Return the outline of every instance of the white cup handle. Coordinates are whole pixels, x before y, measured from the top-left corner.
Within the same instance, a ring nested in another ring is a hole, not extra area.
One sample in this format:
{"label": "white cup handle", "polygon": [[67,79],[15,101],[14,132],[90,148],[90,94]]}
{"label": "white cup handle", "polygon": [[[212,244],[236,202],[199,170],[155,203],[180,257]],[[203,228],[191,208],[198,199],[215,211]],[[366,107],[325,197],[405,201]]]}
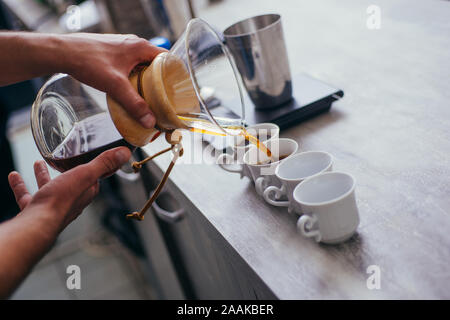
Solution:
{"label": "white cup handle", "polygon": [[316,242],[320,242],[322,238],[320,231],[316,228],[314,228],[314,225],[317,221],[317,216],[313,214],[312,216],[311,216],[304,214],[299,219],[297,223],[297,227],[300,231],[303,236],[308,237],[314,237]]}
{"label": "white cup handle", "polygon": [[241,179],[244,173],[244,166],[241,164],[240,164],[238,169],[235,169],[229,168],[229,164],[227,164],[227,163],[229,159],[232,163],[234,160],[233,156],[226,153],[222,153],[224,154],[219,155],[216,162],[220,167],[226,171],[234,173],[241,173]]}
{"label": "white cup handle", "polygon": [[267,178],[266,180],[266,176],[260,176],[262,177],[258,177],[255,182],[255,187],[258,195],[263,196],[264,191],[268,186],[268,184],[269,182]]}
{"label": "white cup handle", "polygon": [[288,201],[277,201],[273,200],[270,198],[270,194],[273,193],[275,197],[275,199],[279,199],[283,196],[286,195],[286,189],[285,185],[282,185],[281,189],[275,186],[270,186],[264,190],[263,195],[264,200],[268,203],[274,206],[283,207],[289,207],[290,202]]}

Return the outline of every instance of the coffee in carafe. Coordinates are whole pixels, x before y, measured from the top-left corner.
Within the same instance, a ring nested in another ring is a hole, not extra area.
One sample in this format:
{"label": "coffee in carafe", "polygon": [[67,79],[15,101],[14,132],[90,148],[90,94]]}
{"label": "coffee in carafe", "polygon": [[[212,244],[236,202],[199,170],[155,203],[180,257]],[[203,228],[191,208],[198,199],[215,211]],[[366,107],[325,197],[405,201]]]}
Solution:
{"label": "coffee in carafe", "polygon": [[63,172],[77,166],[88,162],[92,160],[104,151],[117,147],[123,146],[128,147],[132,152],[136,148],[130,144],[118,133],[110,119],[108,113],[105,112],[88,117],[75,123],[70,131],[63,141],[56,147],[50,156],[44,156],[44,158],[52,167],[61,172]]}

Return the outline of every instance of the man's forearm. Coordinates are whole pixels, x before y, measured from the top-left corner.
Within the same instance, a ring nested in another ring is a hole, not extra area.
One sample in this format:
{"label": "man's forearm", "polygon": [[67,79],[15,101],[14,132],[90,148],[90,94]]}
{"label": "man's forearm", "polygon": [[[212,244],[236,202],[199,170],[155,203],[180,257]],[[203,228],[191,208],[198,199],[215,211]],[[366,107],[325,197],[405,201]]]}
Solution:
{"label": "man's forearm", "polygon": [[47,211],[47,207],[35,208],[28,212],[26,209],[16,217],[4,223],[0,224],[0,251],[1,255],[0,262],[0,299],[8,297],[27,275],[35,264],[44,256],[56,239],[60,229],[61,221],[57,221],[58,215]]}
{"label": "man's forearm", "polygon": [[11,84],[44,75],[60,72],[67,72],[67,62],[69,58],[65,53],[66,45],[63,36],[59,35],[43,34],[27,32],[0,32],[0,86]]}

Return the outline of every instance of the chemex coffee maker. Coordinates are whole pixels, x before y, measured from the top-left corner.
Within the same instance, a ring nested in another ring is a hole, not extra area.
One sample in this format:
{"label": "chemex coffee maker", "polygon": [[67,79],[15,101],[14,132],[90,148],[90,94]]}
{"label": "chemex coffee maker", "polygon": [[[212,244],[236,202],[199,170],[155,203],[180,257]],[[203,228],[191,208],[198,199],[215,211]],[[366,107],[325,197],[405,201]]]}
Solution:
{"label": "chemex coffee maker", "polygon": [[[161,53],[148,66],[140,67],[133,71],[129,77],[130,82],[148,104],[156,119],[156,126],[152,129],[146,129],[136,121],[116,102],[104,93],[84,84],[65,74],[57,74],[50,78],[40,90],[32,108],[31,117],[32,132],[38,149],[49,165],[61,172],[65,171],[91,160],[104,151],[119,146],[126,146],[132,150],[150,143],[163,132],[169,147],[140,162],[133,163],[133,168],[138,171],[143,163],[161,154],[172,151],[173,158],[160,184],[142,210],[128,215],[127,217],[142,220],[145,213],[160,192],[178,157],[183,156],[180,129],[223,136],[228,135],[240,135],[244,126],[244,113],[243,96],[234,62],[218,34],[202,19],[193,19],[188,24],[184,33],[168,52]],[[238,104],[240,111],[226,117],[218,116],[210,106],[211,102],[217,102]],[[210,91],[214,91],[214,99],[210,98]]]}

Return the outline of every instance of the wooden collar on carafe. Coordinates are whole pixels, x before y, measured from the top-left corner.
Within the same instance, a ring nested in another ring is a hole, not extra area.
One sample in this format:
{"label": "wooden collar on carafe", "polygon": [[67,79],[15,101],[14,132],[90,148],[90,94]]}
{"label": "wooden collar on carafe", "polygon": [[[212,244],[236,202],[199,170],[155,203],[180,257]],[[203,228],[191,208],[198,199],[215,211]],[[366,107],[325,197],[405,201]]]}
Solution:
{"label": "wooden collar on carafe", "polygon": [[[150,65],[145,65],[138,71],[137,82],[137,90],[139,95],[146,101],[144,96],[143,87],[143,77],[144,73],[147,69],[149,66]],[[164,130],[157,125],[157,123],[155,123],[154,128],[161,132],[166,131],[168,130]]]}

